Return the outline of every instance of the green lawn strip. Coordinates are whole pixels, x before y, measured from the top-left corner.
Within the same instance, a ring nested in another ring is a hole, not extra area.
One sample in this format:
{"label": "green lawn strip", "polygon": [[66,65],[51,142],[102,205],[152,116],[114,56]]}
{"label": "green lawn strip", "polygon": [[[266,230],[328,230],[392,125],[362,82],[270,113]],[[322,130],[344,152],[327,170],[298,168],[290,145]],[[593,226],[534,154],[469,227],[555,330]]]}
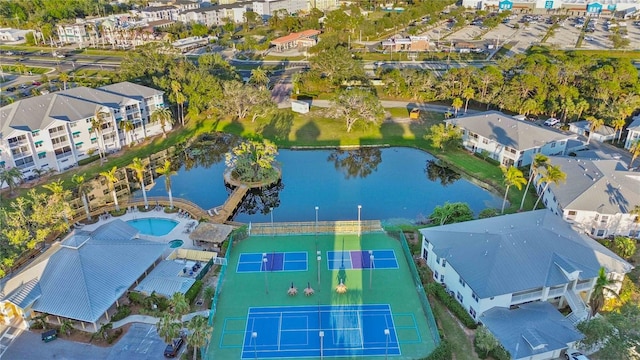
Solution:
{"label": "green lawn strip", "polygon": [[479,359],[475,354],[473,345],[467,336],[461,325],[454,316],[447,311],[447,308],[436,299],[430,296],[429,300],[441,334],[452,345],[452,351],[456,360],[475,360]]}
{"label": "green lawn strip", "polygon": [[[26,73],[31,72],[34,74],[43,74],[51,70],[50,68],[35,67],[29,66],[25,66],[24,69]],[[2,65],[2,71],[6,73],[15,73],[21,75],[26,75],[24,74],[23,74],[18,71],[18,67],[14,65]]]}

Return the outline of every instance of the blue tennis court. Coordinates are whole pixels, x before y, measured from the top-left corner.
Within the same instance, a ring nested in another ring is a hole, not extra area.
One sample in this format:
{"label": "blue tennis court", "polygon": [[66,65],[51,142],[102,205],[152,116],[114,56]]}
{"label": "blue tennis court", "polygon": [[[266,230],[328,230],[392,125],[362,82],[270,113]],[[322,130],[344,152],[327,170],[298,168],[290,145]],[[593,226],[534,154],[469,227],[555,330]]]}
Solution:
{"label": "blue tennis court", "polygon": [[241,253],[239,259],[237,266],[237,272],[241,273],[269,271],[307,271],[308,267],[308,257],[307,252],[275,252],[271,253]]}
{"label": "blue tennis court", "polygon": [[[329,270],[350,269],[367,269],[371,268],[376,269],[398,269],[398,262],[394,250],[363,250],[361,251],[327,251],[327,261]],[[373,255],[373,264],[371,261],[372,257]]]}
{"label": "blue tennis court", "polygon": [[313,306],[255,307],[249,309],[242,350],[242,359],[266,358],[338,357],[342,356],[397,355],[401,353],[390,307],[387,303],[379,305]]}

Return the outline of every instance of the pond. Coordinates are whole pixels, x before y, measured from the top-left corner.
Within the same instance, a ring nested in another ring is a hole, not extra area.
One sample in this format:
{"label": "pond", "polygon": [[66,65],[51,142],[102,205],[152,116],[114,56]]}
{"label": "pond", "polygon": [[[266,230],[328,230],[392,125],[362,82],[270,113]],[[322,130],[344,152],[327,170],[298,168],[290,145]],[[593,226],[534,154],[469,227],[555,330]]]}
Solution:
{"label": "pond", "polygon": [[[467,202],[476,214],[487,207],[500,208],[501,197],[479,187],[438,163],[433,156],[420,150],[408,148],[364,148],[352,151],[330,150],[280,150],[277,157],[282,169],[282,182],[266,189],[250,191],[241,204],[233,219],[240,222],[270,222],[270,208],[273,208],[273,220],[277,222],[294,221],[315,221],[315,206],[319,207],[318,220],[356,220],[358,215],[358,205],[362,205],[360,218],[402,222],[414,222],[424,220],[436,206],[449,202]],[[182,161],[177,175],[172,176],[172,190],[174,196],[187,199],[206,209],[223,204],[231,191],[223,182],[224,156],[221,152],[197,151],[188,154],[187,159]],[[154,187],[148,192],[148,196],[166,196],[163,177],[158,177]]]}

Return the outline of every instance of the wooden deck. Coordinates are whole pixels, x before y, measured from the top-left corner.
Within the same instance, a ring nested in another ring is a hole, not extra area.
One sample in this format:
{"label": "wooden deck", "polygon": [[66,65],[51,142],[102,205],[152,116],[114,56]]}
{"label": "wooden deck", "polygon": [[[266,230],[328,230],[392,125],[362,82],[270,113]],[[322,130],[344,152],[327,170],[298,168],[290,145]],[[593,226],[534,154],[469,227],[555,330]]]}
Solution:
{"label": "wooden deck", "polygon": [[262,235],[269,236],[281,234],[353,234],[363,233],[384,231],[379,220],[363,220],[359,223],[358,221],[332,221],[306,222],[281,222],[272,224],[270,223],[251,223],[250,235]]}
{"label": "wooden deck", "polygon": [[246,194],[249,188],[244,185],[236,187],[232,194],[228,197],[224,204],[220,207],[212,208],[214,209],[209,210],[207,215],[211,216],[213,222],[218,223],[223,223],[227,221],[232,215]]}

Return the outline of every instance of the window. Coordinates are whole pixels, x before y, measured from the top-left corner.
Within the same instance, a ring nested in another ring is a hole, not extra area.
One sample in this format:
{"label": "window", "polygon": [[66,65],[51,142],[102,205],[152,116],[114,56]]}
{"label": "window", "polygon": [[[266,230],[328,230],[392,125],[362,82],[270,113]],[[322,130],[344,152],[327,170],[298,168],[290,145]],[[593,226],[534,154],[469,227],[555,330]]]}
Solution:
{"label": "window", "polygon": [[459,301],[460,302],[462,303],[463,301],[463,297],[459,291],[456,293],[456,297]]}
{"label": "window", "polygon": [[41,141],[36,142],[34,144],[36,149],[37,148],[41,148],[43,146],[43,142]]}
{"label": "window", "polygon": [[46,152],[43,152],[38,154],[38,159],[42,159],[46,158]]}
{"label": "window", "polygon": [[445,280],[445,276],[444,275],[440,275],[440,282],[443,283],[444,283]]}
{"label": "window", "polygon": [[556,146],[556,142],[552,142],[551,144],[551,148],[554,148]]}
{"label": "window", "polygon": [[428,260],[428,252],[425,248],[423,251],[422,257],[426,260]]}
{"label": "window", "polygon": [[80,137],[80,132],[75,132],[77,133],[73,133],[73,138],[76,139]]}
{"label": "window", "polygon": [[568,211],[568,216],[573,216],[577,215],[577,211]]}
{"label": "window", "polygon": [[446,263],[447,265],[446,260],[444,257],[442,260],[442,267],[446,267]]}
{"label": "window", "polygon": [[437,271],[435,271],[434,274],[434,279],[437,281],[439,277],[439,275]]}
{"label": "window", "polygon": [[483,138],[482,142],[484,143],[482,144],[488,144],[489,143],[488,139],[484,138]]}
{"label": "window", "polygon": [[92,138],[91,140],[91,144],[96,144],[97,142],[97,138]]}
{"label": "window", "polygon": [[77,122],[71,122],[70,124],[70,128],[73,128],[77,126]]}
{"label": "window", "polygon": [[476,311],[471,307],[470,306],[469,311],[470,314],[475,320],[476,316]]}
{"label": "window", "polygon": [[466,285],[464,281],[460,276],[459,279],[459,283],[462,285],[463,289]]}
{"label": "window", "polygon": [[601,237],[604,236],[605,232],[605,230],[603,229],[599,229],[601,230],[598,230],[596,235],[597,237]]}
{"label": "window", "polygon": [[478,296],[474,293],[476,292],[472,292],[472,298],[476,301],[474,302],[478,302],[479,300]]}

